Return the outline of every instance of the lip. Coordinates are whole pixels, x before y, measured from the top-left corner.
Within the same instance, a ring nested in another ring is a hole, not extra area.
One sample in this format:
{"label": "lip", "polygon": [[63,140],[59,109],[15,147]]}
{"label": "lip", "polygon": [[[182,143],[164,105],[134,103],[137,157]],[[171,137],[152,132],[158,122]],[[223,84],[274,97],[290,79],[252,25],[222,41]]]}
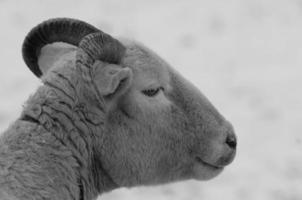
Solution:
{"label": "lip", "polygon": [[224,168],[223,166],[218,166],[208,163],[204,161],[199,157],[196,157],[195,160],[199,163],[206,166],[211,168],[214,169],[220,170]]}

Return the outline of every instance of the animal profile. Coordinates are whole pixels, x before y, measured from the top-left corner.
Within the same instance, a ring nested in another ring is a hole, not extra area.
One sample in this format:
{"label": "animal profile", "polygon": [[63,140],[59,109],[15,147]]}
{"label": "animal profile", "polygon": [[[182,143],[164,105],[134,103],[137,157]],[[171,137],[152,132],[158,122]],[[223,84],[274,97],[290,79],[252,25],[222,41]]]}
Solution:
{"label": "animal profile", "polygon": [[213,178],[222,172],[225,166],[231,163],[235,157],[237,141],[232,125],[221,115],[204,95],[191,83],[155,53],[138,42],[122,39],[116,39],[87,23],[79,20],[66,18],[55,18],[43,22],[32,29],[25,38],[22,51],[25,63],[35,76],[41,79],[42,84],[27,101],[20,116],[0,137],[0,200],[7,200],[91,200],[103,193],[121,187],[132,187],[142,185],[153,185],[191,179],[206,180]]}

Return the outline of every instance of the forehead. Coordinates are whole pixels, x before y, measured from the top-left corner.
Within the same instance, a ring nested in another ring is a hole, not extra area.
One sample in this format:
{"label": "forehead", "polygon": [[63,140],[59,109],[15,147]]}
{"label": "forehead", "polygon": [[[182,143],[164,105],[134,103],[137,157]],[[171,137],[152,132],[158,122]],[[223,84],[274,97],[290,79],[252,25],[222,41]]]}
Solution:
{"label": "forehead", "polygon": [[154,85],[155,86],[160,86],[167,87],[169,84],[169,68],[168,64],[164,61],[157,55],[153,52],[140,44],[131,43],[126,45],[127,49],[125,56],[123,60],[123,65],[132,69],[134,76],[134,83],[139,87],[146,87]]}

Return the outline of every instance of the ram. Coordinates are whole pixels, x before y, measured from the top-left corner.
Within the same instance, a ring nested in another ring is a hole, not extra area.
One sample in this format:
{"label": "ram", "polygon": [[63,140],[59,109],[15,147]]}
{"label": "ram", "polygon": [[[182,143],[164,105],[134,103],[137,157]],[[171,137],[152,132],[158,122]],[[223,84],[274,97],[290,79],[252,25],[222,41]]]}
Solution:
{"label": "ram", "polygon": [[24,40],[23,49],[23,57],[28,67],[43,83],[28,100],[19,118],[1,135],[0,144],[0,200],[43,200],[89,200],[96,199],[99,194],[121,187],[131,187],[141,185],[152,185],[190,179],[205,180],[215,177],[234,159],[236,150],[236,137],[230,123],[224,119],[201,92],[152,51],[138,43],[126,40],[118,40],[90,25],[79,20],[64,18],[46,20],[32,29]]}

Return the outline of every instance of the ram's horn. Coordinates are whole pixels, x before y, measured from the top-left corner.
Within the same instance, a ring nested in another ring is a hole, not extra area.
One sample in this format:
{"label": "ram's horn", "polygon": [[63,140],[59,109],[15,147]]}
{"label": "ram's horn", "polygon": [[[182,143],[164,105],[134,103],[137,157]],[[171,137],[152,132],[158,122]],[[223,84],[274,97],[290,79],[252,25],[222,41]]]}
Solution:
{"label": "ram's horn", "polygon": [[38,58],[40,54],[42,47],[48,44],[56,42],[63,42],[78,46],[80,42],[86,35],[97,32],[101,31],[91,25],[79,20],[66,18],[54,18],[56,19],[51,19],[43,22],[32,29],[28,34],[25,39],[23,43],[22,52],[24,61],[32,72],[39,78],[42,74],[42,73],[38,65]]}
{"label": "ram's horn", "polygon": [[125,47],[117,40],[113,38],[109,35],[105,33],[101,32],[96,32],[98,33],[92,33],[83,38],[79,45],[80,50],[78,51],[77,56],[77,63],[85,64],[88,68],[89,67],[96,61],[94,60],[99,60],[105,62],[115,64],[119,64],[121,61],[125,52]]}

